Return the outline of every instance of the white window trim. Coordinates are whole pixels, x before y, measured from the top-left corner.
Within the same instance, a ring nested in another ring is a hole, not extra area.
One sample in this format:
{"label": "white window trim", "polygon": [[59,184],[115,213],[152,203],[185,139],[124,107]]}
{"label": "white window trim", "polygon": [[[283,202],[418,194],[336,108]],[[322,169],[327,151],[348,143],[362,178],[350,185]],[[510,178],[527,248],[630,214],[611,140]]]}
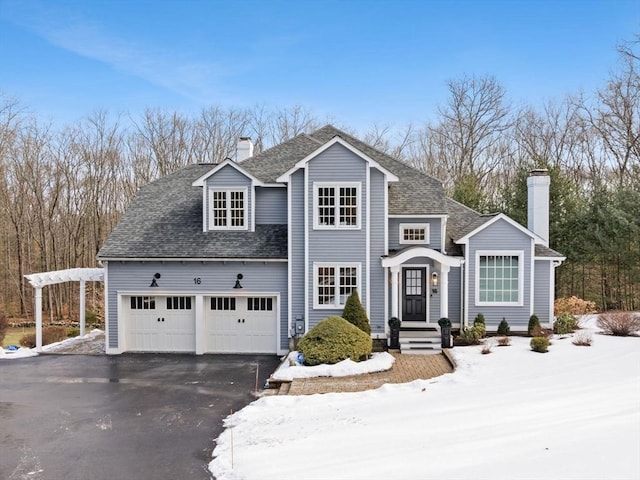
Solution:
{"label": "white window trim", "polygon": [[[430,223],[399,223],[399,244],[430,244]],[[422,241],[418,240],[404,240],[404,229],[424,229],[425,233],[425,240]]]}
{"label": "white window trim", "polygon": [[[220,230],[236,230],[238,231],[249,230],[249,219],[248,196],[248,187],[210,187],[208,191],[209,192],[208,199],[208,230],[212,231],[213,230],[219,231]],[[227,226],[214,226],[213,211],[213,192],[225,192],[227,199]],[[231,218],[231,212],[230,193],[233,192],[243,192],[244,218],[244,225],[240,227],[236,226],[230,226]]]}
{"label": "white window trim", "polygon": [[[523,307],[524,287],[524,250],[477,250],[475,253],[475,306],[496,306],[500,307],[515,306]],[[480,280],[480,256],[518,256],[518,300],[515,302],[484,302],[480,301],[480,290],[479,286]]]}
{"label": "white window trim", "polygon": [[[313,262],[313,303],[314,309],[329,310],[343,309],[345,304],[340,304],[340,294],[339,290],[340,286],[339,281],[339,268],[344,267],[356,268],[356,283],[355,288],[360,292],[361,282],[361,263],[359,262],[354,263],[348,262]],[[334,284],[334,304],[329,305],[318,303],[318,270],[325,267],[332,267],[335,269],[336,281]]]}
{"label": "white window trim", "polygon": [[[313,182],[313,222],[315,230],[361,230],[361,189],[361,182]],[[339,189],[342,187],[356,187],[356,225],[339,225]],[[319,217],[318,212],[319,208],[318,201],[318,189],[327,187],[331,187],[335,188],[335,199],[334,212],[336,223],[335,225],[323,225],[319,223]]]}

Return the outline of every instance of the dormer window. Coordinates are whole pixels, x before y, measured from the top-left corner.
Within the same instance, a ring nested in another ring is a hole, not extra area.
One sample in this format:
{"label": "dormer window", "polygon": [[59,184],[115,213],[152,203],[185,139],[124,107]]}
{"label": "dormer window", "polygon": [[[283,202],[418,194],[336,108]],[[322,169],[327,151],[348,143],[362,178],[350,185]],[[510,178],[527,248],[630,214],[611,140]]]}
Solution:
{"label": "dormer window", "polygon": [[316,182],[314,185],[314,228],[319,229],[360,229],[360,182],[344,182],[338,183]]}
{"label": "dormer window", "polygon": [[239,189],[227,188],[225,189],[215,188],[210,189],[209,230],[243,230],[247,229],[247,218],[246,205],[247,193],[246,189]]}

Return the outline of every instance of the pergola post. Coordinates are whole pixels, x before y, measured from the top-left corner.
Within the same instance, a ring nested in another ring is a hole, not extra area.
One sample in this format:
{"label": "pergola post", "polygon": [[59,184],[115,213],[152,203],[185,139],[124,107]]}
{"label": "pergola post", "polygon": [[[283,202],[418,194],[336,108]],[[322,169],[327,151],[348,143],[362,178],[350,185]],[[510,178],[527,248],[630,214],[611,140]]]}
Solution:
{"label": "pergola post", "polygon": [[80,298],[79,307],[80,313],[79,311],[80,331],[80,336],[85,336],[85,305],[86,301],[85,296],[85,280],[81,278],[80,283]]}
{"label": "pergola post", "polygon": [[35,287],[35,304],[36,326],[36,351],[41,353],[42,349],[42,287]]}

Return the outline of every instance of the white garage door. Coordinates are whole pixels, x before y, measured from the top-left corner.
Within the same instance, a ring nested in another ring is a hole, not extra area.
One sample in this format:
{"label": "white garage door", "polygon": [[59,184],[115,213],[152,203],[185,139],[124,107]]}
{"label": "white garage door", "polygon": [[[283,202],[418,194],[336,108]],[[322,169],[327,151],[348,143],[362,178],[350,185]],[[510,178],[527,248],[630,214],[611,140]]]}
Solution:
{"label": "white garage door", "polygon": [[195,352],[195,319],[194,298],[187,296],[131,296],[125,298],[126,351],[152,352]]}
{"label": "white garage door", "polygon": [[206,351],[212,353],[277,353],[277,297],[228,297],[218,296],[209,298],[205,310]]}

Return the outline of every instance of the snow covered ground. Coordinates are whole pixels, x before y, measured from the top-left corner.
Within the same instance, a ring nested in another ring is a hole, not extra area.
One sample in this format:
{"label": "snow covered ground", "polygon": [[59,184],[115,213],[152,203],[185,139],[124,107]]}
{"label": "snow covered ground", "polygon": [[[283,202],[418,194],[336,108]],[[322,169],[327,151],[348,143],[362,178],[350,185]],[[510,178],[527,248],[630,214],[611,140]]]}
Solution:
{"label": "snow covered ground", "polygon": [[218,439],[210,469],[218,480],[354,479],[491,479],[632,480],[640,478],[640,337],[618,338],[598,334],[592,317],[586,324],[593,340],[591,347],[573,345],[571,336],[554,338],[547,354],[531,352],[528,338],[512,338],[511,347],[492,347],[492,353],[483,356],[480,347],[454,348],[453,353],[459,366],[454,373],[428,380],[398,385],[386,385],[374,391],[306,396],[274,396],[261,398],[225,420],[226,429]]}
{"label": "snow covered ground", "polygon": [[[95,329],[85,335],[66,339],[62,341],[43,346],[43,351],[50,353],[104,353],[104,331],[99,329]],[[25,348],[21,348],[13,351],[0,348],[0,360],[9,360],[29,357],[38,355],[35,349]]]}

